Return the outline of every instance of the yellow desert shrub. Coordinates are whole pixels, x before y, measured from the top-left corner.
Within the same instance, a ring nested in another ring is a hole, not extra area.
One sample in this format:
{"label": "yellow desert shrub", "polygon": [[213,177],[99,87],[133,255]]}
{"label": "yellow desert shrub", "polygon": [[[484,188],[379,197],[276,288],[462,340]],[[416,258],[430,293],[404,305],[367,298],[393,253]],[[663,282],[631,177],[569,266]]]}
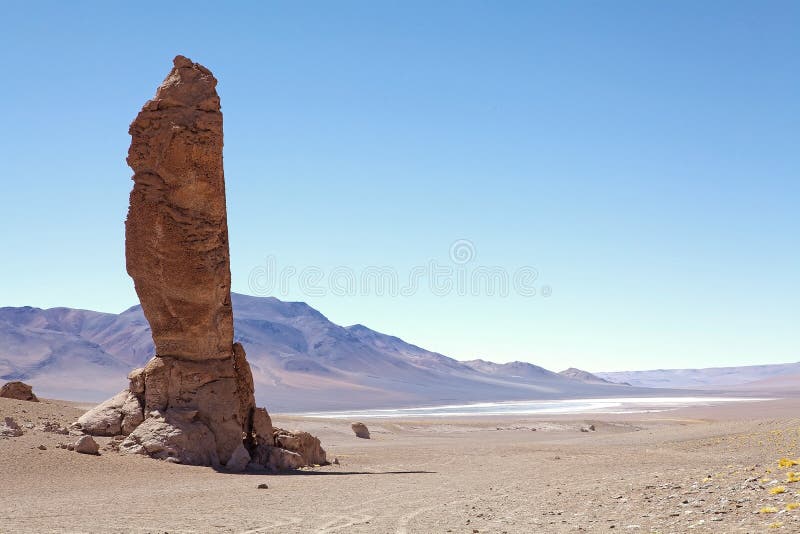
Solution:
{"label": "yellow desert shrub", "polygon": [[760,509],[760,513],[765,514],[772,513],[776,513],[778,512],[777,508],[770,506],[766,506]]}
{"label": "yellow desert shrub", "polygon": [[800,472],[795,472],[789,471],[791,472],[787,472],[787,477],[786,482],[789,483],[800,482]]}
{"label": "yellow desert shrub", "polygon": [[769,528],[774,529],[780,528],[784,526],[783,522],[777,521],[776,522],[770,523],[768,526]]}
{"label": "yellow desert shrub", "polygon": [[769,493],[773,495],[781,494],[786,492],[786,488],[783,486],[777,486],[771,489],[770,488]]}
{"label": "yellow desert shrub", "polygon": [[791,511],[796,509],[800,509],[800,502],[792,502],[786,504],[786,509],[787,511]]}
{"label": "yellow desert shrub", "polygon": [[784,468],[788,468],[796,465],[800,465],[800,460],[795,460],[787,458],[781,458],[778,462],[779,467]]}

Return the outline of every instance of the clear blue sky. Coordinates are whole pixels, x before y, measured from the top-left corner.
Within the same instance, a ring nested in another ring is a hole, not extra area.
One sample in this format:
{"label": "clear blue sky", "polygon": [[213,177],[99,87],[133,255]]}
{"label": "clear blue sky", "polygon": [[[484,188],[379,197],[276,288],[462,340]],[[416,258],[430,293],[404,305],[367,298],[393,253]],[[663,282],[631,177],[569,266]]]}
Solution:
{"label": "clear blue sky", "polygon": [[432,259],[446,265],[452,241],[470,239],[478,253],[468,266],[536,267],[552,296],[436,296],[423,287],[412,296],[308,296],[295,287],[279,298],[307,301],[339,324],[361,323],[460,359],[526,360],[557,370],[572,365],[595,371],[800,361],[800,37],[800,2],[642,1],[606,2],[236,2],[26,2],[4,3],[0,28],[0,100],[3,104],[0,138],[0,305],[67,306],[117,312],[137,302],[124,262],[124,227],[131,172],[125,163],[129,123],[167,73],[174,55],[181,53],[211,68],[218,78],[225,120],[225,155],[234,292],[252,293],[249,275],[271,255],[283,266],[362,269],[368,265],[391,266],[401,274]]}

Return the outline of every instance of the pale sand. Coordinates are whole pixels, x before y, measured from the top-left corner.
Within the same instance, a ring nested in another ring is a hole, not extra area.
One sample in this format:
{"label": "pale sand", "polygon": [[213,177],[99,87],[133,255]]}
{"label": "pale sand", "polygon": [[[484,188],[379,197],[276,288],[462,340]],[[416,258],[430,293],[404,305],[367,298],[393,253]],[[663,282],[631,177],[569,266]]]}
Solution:
{"label": "pale sand", "polygon": [[[777,468],[780,457],[800,458],[800,398],[774,401],[689,408],[668,413],[514,418],[456,418],[421,421],[367,421],[373,440],[356,439],[346,421],[274,417],[277,426],[304,428],[320,436],[330,458],[338,457],[340,464],[280,475],[218,473],[209,468],[182,466],[106,451],[98,458],[56,448],[57,443],[75,439],[35,429],[18,438],[0,440],[0,532],[459,532],[676,532],[764,532],[773,521],[784,523],[777,532],[800,532],[800,509],[784,512],[786,503],[800,501],[800,483],[781,484],[788,470]],[[21,423],[53,420],[68,424],[82,412],[72,404],[58,401],[27,403],[0,399],[0,418],[10,415]],[[768,489],[784,484],[787,493],[772,496]],[[598,430],[584,434],[579,428],[593,422]],[[764,506],[775,506],[780,513],[756,513]],[[269,489],[256,489],[263,482]]]}

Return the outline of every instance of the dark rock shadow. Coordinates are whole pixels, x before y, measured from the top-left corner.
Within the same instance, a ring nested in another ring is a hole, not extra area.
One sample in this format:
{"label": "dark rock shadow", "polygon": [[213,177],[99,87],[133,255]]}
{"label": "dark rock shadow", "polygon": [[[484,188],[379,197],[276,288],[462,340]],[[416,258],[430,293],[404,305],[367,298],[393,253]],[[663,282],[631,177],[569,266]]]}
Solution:
{"label": "dark rock shadow", "polygon": [[393,475],[416,474],[437,474],[437,472],[420,470],[398,471],[324,471],[298,470],[290,470],[274,472],[266,471],[246,471],[238,473],[233,473],[222,468],[213,468],[218,472],[222,474],[236,475],[267,476],[345,476],[368,475]]}

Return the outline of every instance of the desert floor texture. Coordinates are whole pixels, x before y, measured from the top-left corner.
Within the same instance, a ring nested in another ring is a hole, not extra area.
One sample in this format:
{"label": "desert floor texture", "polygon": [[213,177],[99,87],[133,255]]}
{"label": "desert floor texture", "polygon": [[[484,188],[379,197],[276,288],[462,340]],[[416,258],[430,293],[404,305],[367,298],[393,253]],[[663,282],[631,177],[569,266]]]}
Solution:
{"label": "desert floor texture", "polygon": [[[693,408],[650,414],[401,420],[367,420],[373,440],[355,438],[348,421],[272,416],[276,426],[307,429],[321,438],[330,460],[339,459],[339,464],[282,474],[229,474],[208,468],[177,465],[140,457],[123,456],[102,447],[112,440],[100,438],[101,456],[88,456],[57,447],[76,438],[45,431],[41,425],[52,420],[64,426],[74,421],[84,408],[67,402],[48,400],[37,403],[0,399],[0,420],[11,416],[26,430],[23,436],[0,440],[0,532],[91,532],[178,533],[191,532],[282,533],[303,532],[455,533],[642,532],[800,532],[800,484],[800,474],[800,466],[786,460],[800,460],[800,398]],[[591,423],[596,431],[580,432]]]}

